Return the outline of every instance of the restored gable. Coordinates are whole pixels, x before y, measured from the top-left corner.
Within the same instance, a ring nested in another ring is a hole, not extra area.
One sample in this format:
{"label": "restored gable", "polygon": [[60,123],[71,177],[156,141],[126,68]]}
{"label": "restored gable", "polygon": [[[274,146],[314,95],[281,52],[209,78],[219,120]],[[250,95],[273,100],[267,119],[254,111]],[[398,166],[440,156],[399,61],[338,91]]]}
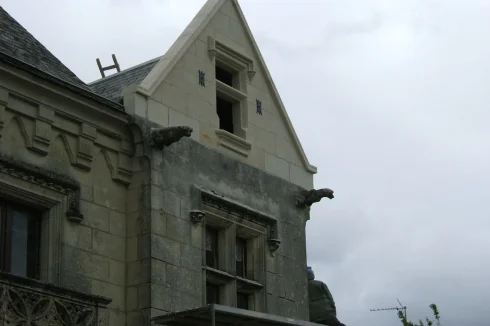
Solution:
{"label": "restored gable", "polygon": [[141,83],[138,90],[150,97],[146,106],[139,114],[163,125],[188,125],[194,129],[192,137],[196,140],[223,151],[235,158],[257,167],[306,188],[311,188],[313,184],[312,174],[316,173],[316,168],[310,164],[307,159],[261,55],[236,0],[209,0],[182,34]]}

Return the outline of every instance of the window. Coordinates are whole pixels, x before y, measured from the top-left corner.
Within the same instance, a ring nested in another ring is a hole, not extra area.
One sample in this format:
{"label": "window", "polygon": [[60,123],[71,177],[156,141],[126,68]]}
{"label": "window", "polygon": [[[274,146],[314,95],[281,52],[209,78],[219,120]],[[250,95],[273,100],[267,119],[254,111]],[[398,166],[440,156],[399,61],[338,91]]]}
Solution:
{"label": "window", "polygon": [[207,227],[206,230],[206,266],[213,268],[218,268],[218,231],[214,229]]}
{"label": "window", "polygon": [[233,122],[234,118],[233,113],[234,112],[233,107],[233,103],[219,97],[216,98],[217,112],[219,119],[219,128],[233,134],[234,132],[234,126]]}
{"label": "window", "polygon": [[216,76],[216,78],[217,80],[222,82],[227,85],[233,87],[233,73],[218,66],[217,65],[215,70]]}
{"label": "window", "polygon": [[221,303],[219,301],[219,293],[220,293],[219,289],[219,285],[212,284],[208,282],[206,284],[206,304],[213,304],[213,303],[217,304]]}
{"label": "window", "polygon": [[247,265],[246,266],[247,260],[247,255],[246,240],[238,238],[237,237],[236,244],[236,248],[235,246],[236,252],[236,275],[240,277],[246,277]]}
{"label": "window", "polygon": [[249,309],[249,303],[248,305],[249,296],[246,294],[238,292],[237,295],[237,308],[244,309]]}
{"label": "window", "polygon": [[238,136],[244,138],[245,134],[242,125],[245,123],[242,116],[245,112],[246,106],[246,93],[244,93],[246,84],[246,80],[242,80],[244,75],[238,70],[229,68],[218,61],[215,67],[216,87],[216,110],[219,120],[219,129]]}
{"label": "window", "polygon": [[40,236],[41,220],[39,212],[11,203],[0,201],[0,270],[25,277],[34,278],[39,278]]}
{"label": "window", "polygon": [[261,311],[265,306],[265,291],[263,285],[265,281],[265,269],[264,260],[265,256],[264,240],[267,235],[267,228],[261,224],[241,218],[230,211],[225,211],[220,208],[209,206],[205,204],[204,209],[206,213],[205,228],[205,236],[206,254],[203,263],[206,282],[206,302],[222,304],[250,310]]}

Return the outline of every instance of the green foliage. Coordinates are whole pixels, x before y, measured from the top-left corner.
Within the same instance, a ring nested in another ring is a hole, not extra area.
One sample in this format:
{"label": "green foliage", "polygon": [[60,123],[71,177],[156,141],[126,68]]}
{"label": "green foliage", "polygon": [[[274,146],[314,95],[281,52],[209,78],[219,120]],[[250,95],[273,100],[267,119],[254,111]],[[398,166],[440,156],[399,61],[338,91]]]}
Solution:
{"label": "green foliage", "polygon": [[435,320],[435,321],[430,319],[426,316],[426,325],[421,318],[418,323],[418,324],[408,321],[406,317],[402,311],[400,309],[398,312],[398,317],[401,321],[403,326],[433,326],[435,325],[440,326],[440,315],[437,307],[436,304],[432,304],[428,307],[430,307],[433,313]]}

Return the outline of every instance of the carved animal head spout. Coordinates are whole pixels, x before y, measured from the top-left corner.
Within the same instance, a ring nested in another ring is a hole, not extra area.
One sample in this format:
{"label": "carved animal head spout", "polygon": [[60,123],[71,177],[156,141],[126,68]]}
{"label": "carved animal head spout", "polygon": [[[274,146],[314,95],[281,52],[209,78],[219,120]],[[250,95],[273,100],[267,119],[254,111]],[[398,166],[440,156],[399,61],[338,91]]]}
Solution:
{"label": "carved animal head spout", "polygon": [[183,137],[190,137],[192,133],[193,129],[187,126],[173,126],[175,127],[157,128],[153,128],[150,130],[151,146],[160,149],[167,147],[174,143],[178,141]]}
{"label": "carved animal head spout", "polygon": [[317,189],[319,190],[314,189],[307,191],[306,190],[300,193],[296,198],[296,203],[298,207],[309,207],[313,204],[319,202],[323,198],[327,197],[325,198],[333,199],[334,197],[334,191],[328,188],[324,188],[320,189]]}
{"label": "carved animal head spout", "polygon": [[335,198],[334,197],[334,191],[328,188],[321,188],[323,189],[319,189],[317,192],[322,198],[325,197],[331,199]]}

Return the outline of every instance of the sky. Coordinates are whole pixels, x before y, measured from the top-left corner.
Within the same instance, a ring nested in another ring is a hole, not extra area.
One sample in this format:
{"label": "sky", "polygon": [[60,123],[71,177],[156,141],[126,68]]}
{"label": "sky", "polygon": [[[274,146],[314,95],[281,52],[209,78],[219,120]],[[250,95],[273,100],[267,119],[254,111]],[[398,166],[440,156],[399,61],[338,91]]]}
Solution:
{"label": "sky", "polygon": [[[320,279],[328,285],[336,301],[339,319],[348,326],[363,325],[390,326],[400,324],[394,312],[369,312],[373,308],[396,307],[398,298],[407,307],[409,319],[417,320],[430,314],[429,304],[437,303],[445,326],[467,325],[476,326],[489,325],[487,310],[490,303],[490,191],[490,41],[490,0],[240,0],[241,5],[310,162],[319,168],[314,182],[317,188],[329,187],[335,190],[335,200],[325,199],[313,206],[307,228],[308,261]],[[100,58],[103,65],[111,64],[111,54],[115,53],[123,69],[164,54],[203,4],[205,0],[100,0],[68,1],[0,0],[1,5],[86,83],[100,78],[95,59]]]}

